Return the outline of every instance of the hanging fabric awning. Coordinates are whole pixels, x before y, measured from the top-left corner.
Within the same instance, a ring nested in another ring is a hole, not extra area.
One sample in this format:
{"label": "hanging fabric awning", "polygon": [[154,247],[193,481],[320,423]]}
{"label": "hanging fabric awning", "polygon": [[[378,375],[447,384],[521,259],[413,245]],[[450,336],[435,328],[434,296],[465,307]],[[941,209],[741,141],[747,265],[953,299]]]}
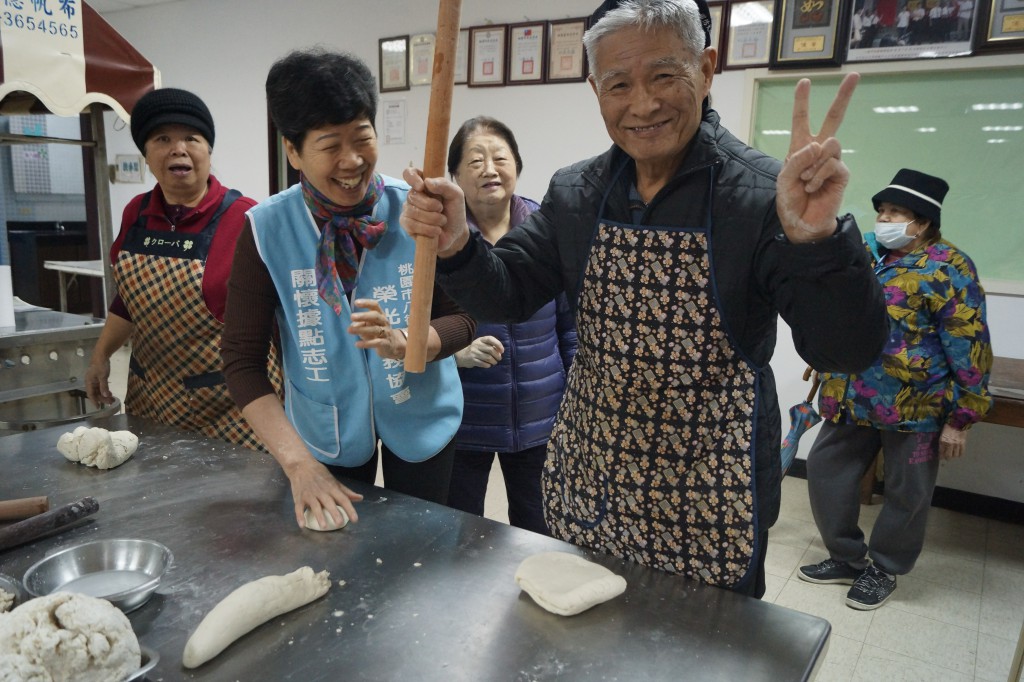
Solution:
{"label": "hanging fabric awning", "polygon": [[126,121],[136,101],[147,92],[160,86],[160,72],[83,0],[5,0],[0,28],[0,113],[50,113],[62,116],[77,116],[96,102],[107,106]]}

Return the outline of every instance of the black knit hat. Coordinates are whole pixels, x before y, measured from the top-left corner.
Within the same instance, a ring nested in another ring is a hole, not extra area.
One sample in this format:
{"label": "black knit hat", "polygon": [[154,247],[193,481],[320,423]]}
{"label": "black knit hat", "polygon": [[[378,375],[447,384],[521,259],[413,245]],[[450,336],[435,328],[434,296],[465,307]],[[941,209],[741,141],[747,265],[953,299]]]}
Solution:
{"label": "black knit hat", "polygon": [[940,220],[942,203],[949,189],[948,183],[940,178],[906,168],[899,170],[888,186],[873,196],[872,201],[876,212],[880,203],[887,202],[908,208],[916,214],[928,219],[937,229],[940,225]]}
{"label": "black knit hat", "polygon": [[[698,8],[705,37],[705,48],[711,45],[711,37],[712,22],[709,9],[706,0],[694,0]],[[622,0],[604,0],[591,16],[588,26],[592,27],[608,12],[615,9],[620,5]]]}
{"label": "black knit hat", "polygon": [[161,125],[170,124],[178,124],[188,126],[200,132],[212,148],[214,141],[214,123],[209,110],[203,101],[193,93],[175,88],[162,88],[149,92],[137,101],[131,113],[131,134],[139,150],[144,152],[144,145],[152,131]]}

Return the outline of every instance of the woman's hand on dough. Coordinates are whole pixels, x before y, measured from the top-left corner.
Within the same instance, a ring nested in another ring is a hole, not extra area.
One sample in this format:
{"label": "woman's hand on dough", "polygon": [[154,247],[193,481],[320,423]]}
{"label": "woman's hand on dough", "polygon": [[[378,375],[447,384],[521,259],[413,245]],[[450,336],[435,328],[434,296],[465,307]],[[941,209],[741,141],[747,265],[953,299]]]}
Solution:
{"label": "woman's hand on dough", "polygon": [[286,472],[290,481],[294,504],[295,518],[300,529],[306,527],[304,513],[307,507],[322,528],[330,525],[324,515],[330,515],[336,527],[342,525],[342,518],[335,507],[341,506],[352,522],[358,522],[358,516],[352,503],[363,500],[363,496],[355,492],[338,482],[324,465],[314,460],[310,460],[298,464]]}

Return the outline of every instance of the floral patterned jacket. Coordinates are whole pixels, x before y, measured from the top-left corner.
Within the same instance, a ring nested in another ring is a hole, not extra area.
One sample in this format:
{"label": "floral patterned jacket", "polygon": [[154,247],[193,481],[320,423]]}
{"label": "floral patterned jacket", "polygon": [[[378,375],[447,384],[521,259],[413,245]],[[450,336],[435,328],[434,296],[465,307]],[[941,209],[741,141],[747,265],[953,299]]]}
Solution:
{"label": "floral patterned jacket", "polygon": [[935,432],[947,424],[962,430],[983,419],[993,402],[987,388],[993,354],[987,325],[984,293],[971,258],[945,239],[920,248],[889,264],[882,263],[887,250],[876,243],[873,232],[864,237],[877,276],[884,289],[890,321],[890,336],[879,359],[867,370],[852,375],[823,373],[819,404],[822,417],[837,423],[842,421],[888,430],[911,432]]}

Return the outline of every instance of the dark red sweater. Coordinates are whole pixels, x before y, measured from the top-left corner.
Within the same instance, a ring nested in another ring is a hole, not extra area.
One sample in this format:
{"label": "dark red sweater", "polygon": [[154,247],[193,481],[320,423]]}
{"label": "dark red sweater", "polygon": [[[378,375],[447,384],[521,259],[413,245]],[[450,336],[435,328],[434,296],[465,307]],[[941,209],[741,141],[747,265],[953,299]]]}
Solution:
{"label": "dark red sweater", "polygon": [[[202,286],[204,299],[209,310],[218,320],[223,321],[226,304],[228,279],[230,275],[236,242],[245,224],[245,212],[257,203],[244,195],[234,202],[222,217],[212,241],[207,259]],[[151,192],[149,203],[144,213],[147,219],[147,228],[154,230],[169,230],[189,234],[201,232],[216,211],[228,190],[212,174],[209,179],[209,190],[198,206],[187,214],[177,225],[172,225],[166,214],[166,206],[163,193],[158,184]],[[124,209],[120,231],[111,248],[110,254],[111,262],[115,264],[128,229],[136,222],[144,194],[140,194],[132,199]],[[109,310],[120,317],[132,321],[125,304],[118,294],[111,304]]]}

